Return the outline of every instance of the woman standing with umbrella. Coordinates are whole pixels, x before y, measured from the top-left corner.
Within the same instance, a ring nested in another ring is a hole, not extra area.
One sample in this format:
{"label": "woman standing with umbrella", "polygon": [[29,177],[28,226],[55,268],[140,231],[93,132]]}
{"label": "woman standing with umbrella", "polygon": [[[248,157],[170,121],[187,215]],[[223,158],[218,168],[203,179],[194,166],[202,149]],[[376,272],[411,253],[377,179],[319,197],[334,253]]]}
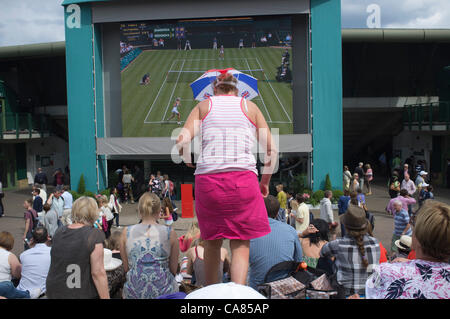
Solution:
{"label": "woman standing with umbrella", "polygon": [[[224,239],[230,239],[232,258],[230,273],[232,282],[245,285],[248,271],[250,239],[261,237],[269,233],[270,229],[263,198],[268,195],[268,187],[272,173],[277,161],[277,153],[267,124],[261,112],[255,104],[239,97],[238,80],[228,70],[214,70],[220,73],[212,84],[214,95],[199,103],[191,112],[177,140],[178,148],[188,166],[193,167],[190,163],[190,142],[197,133],[201,140],[201,150],[195,173],[195,188],[196,210],[201,236],[205,241],[204,257],[206,281],[208,285],[220,282],[219,276],[220,250]],[[251,151],[258,141],[265,151],[265,163],[260,184],[258,184],[256,160]]]}

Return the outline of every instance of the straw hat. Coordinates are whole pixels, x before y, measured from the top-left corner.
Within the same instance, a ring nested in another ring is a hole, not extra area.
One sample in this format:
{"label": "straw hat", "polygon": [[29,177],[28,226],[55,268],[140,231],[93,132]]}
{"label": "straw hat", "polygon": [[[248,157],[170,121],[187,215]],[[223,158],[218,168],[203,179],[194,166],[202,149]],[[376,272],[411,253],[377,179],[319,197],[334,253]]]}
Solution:
{"label": "straw hat", "polygon": [[341,222],[348,230],[352,230],[357,231],[366,229],[368,220],[367,222],[366,214],[363,208],[360,207],[355,205],[349,205],[349,206],[345,214],[343,214],[340,218]]}
{"label": "straw hat", "polygon": [[106,271],[110,271],[114,270],[122,265],[122,260],[115,258],[112,257],[112,251],[108,249],[104,248],[104,267]]}
{"label": "straw hat", "polygon": [[223,283],[211,285],[198,289],[188,294],[185,299],[267,299],[263,295],[259,293],[251,287],[238,284],[232,282],[227,283]]}
{"label": "straw hat", "polygon": [[395,245],[399,248],[403,250],[410,250],[411,248],[412,240],[412,236],[402,235],[399,240],[397,240],[395,241]]}

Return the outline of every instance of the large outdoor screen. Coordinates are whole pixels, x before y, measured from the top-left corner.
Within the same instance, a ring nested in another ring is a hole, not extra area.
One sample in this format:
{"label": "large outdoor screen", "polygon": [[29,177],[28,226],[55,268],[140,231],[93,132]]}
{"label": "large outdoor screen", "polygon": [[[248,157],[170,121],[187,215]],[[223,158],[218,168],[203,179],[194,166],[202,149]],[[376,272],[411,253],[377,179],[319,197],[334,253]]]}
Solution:
{"label": "large outdoor screen", "polygon": [[[279,129],[279,134],[293,134],[293,85],[292,72],[293,64],[292,39],[292,22],[290,16],[273,16],[267,17],[218,18],[210,19],[129,22],[121,24],[120,31],[122,118],[123,137],[153,137],[170,136],[174,129],[182,126],[193,108],[200,101],[195,99],[191,84],[208,70],[232,68],[257,79],[258,95],[251,100],[258,105],[270,127]],[[244,98],[249,92],[242,92]]]}

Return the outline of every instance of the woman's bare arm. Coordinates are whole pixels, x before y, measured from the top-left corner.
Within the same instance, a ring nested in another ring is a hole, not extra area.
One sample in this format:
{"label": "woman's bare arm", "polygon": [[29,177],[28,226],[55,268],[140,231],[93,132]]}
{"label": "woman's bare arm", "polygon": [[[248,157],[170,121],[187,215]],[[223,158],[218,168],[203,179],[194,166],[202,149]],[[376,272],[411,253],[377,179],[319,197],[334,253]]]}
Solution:
{"label": "woman's bare arm", "polygon": [[104,244],[100,243],[95,245],[94,251],[90,254],[91,273],[93,281],[99,295],[100,299],[110,299],[108,284],[107,276],[104,267],[104,256],[103,245]]}
{"label": "woman's bare arm", "polygon": [[257,129],[257,136],[258,142],[262,148],[264,152],[264,166],[262,174],[261,183],[261,190],[264,196],[268,196],[268,186],[272,175],[277,167],[278,163],[278,151],[274,142],[272,136],[270,129],[262,113],[255,103],[247,100],[248,110],[248,114],[249,118],[253,120],[256,125]]}
{"label": "woman's bare arm", "polygon": [[126,249],[126,241],[127,227],[125,227],[123,231],[120,239],[120,243],[119,247],[121,259],[123,263],[123,268],[124,266],[125,273],[127,273],[129,269],[127,252]]}
{"label": "woman's bare arm", "polygon": [[20,279],[21,277],[21,272],[22,266],[20,262],[16,256],[12,252],[8,257],[8,261],[10,266],[12,278]]}
{"label": "woman's bare arm", "polygon": [[175,231],[172,228],[170,235],[170,240],[171,250],[169,260],[169,269],[173,275],[176,275],[178,266],[179,250],[179,245]]}

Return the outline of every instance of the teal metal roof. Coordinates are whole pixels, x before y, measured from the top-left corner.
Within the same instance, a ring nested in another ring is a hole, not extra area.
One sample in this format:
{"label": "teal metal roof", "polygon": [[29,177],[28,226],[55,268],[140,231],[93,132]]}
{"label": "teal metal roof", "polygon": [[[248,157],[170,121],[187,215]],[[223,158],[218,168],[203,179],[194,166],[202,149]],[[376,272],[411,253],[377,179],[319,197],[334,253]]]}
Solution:
{"label": "teal metal roof", "polygon": [[62,4],[60,5],[64,6],[72,4],[86,3],[91,2],[106,2],[111,0],[64,0]]}

